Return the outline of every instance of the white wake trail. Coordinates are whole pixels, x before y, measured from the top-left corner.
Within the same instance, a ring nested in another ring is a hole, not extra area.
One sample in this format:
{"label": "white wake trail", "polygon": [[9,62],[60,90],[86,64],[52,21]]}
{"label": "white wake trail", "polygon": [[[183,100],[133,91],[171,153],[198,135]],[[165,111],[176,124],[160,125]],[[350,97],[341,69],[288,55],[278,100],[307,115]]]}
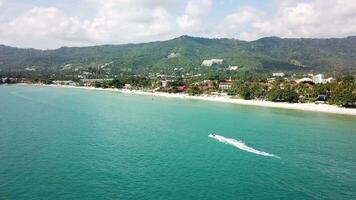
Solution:
{"label": "white wake trail", "polygon": [[264,156],[279,158],[281,158],[273,154],[268,153],[261,151],[255,149],[246,145],[246,144],[241,141],[236,140],[231,138],[226,138],[222,136],[214,134],[209,134],[209,137],[214,139],[220,142],[231,145],[235,147],[244,151],[245,151],[256,154]]}

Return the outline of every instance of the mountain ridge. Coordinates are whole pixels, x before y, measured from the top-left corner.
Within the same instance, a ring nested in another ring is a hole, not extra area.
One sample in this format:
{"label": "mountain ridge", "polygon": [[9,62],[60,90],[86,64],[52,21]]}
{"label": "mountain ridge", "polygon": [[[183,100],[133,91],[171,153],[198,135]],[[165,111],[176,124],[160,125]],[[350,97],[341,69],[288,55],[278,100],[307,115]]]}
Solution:
{"label": "mountain ridge", "polygon": [[[224,65],[236,65],[240,66],[245,70],[256,70],[269,71],[274,70],[297,71],[306,71],[310,70],[323,71],[335,71],[352,72],[356,71],[356,36],[351,36],[343,38],[329,38],[325,39],[303,38],[290,38],[268,37],[263,38],[253,41],[247,41],[225,38],[211,38],[195,37],[184,35],[170,40],[141,43],[137,43],[113,45],[109,44],[81,47],[61,47],[57,49],[44,50],[29,48],[20,48],[0,45],[0,69],[13,71],[25,69],[27,67],[33,67],[39,70],[58,70],[69,64],[82,67],[97,67],[108,63],[112,63],[113,71],[121,71],[122,69],[136,71],[166,71],[174,68],[181,67],[188,69],[198,68],[204,59],[219,58],[224,59]],[[168,56],[172,53],[177,56],[173,58]]]}

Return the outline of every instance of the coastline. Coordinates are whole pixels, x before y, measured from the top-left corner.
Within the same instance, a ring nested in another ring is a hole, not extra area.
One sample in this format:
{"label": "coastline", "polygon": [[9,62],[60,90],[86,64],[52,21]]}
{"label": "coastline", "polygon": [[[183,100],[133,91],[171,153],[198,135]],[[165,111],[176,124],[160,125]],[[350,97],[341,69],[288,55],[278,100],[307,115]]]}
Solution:
{"label": "coastline", "polygon": [[288,109],[295,110],[315,112],[330,113],[334,114],[351,115],[356,116],[356,109],[346,108],[340,107],[333,105],[324,104],[304,103],[292,103],[278,102],[274,102],[259,100],[251,100],[235,99],[225,96],[210,96],[206,95],[202,96],[191,96],[187,94],[176,94],[160,92],[149,92],[138,90],[130,90],[111,88],[100,88],[81,86],[54,85],[29,84],[17,84],[20,85],[31,85],[40,86],[55,87],[64,88],[81,89],[103,91],[118,92],[126,94],[146,95],[162,97],[188,99],[199,100],[226,103],[243,105],[276,108]]}

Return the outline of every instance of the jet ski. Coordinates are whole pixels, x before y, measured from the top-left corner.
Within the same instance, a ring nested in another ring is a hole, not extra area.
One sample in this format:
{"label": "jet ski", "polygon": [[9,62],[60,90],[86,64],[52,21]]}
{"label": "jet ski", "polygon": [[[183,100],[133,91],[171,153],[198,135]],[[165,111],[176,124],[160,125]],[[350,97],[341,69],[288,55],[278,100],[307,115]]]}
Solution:
{"label": "jet ski", "polygon": [[209,133],[209,137],[216,137],[216,134],[215,133],[211,133],[210,135]]}

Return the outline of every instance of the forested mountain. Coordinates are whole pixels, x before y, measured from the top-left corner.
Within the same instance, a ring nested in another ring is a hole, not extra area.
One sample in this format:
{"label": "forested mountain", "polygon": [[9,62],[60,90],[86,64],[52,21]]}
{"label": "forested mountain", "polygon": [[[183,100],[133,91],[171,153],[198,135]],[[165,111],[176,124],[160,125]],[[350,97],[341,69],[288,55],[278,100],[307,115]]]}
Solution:
{"label": "forested mountain", "polygon": [[237,65],[242,70],[273,71],[271,70],[297,71],[356,72],[356,37],[350,37],[338,39],[334,38],[330,39],[285,39],[274,37],[263,38],[255,41],[250,42],[231,39],[211,39],[186,36],[182,36],[171,40],[137,44],[113,45],[108,45],[85,47],[64,47],[54,50],[21,49],[0,45],[0,70],[5,71],[14,71],[23,70],[26,68],[34,68],[37,70],[48,70],[52,71],[70,68],[109,67],[113,73],[121,71],[162,71],[177,68],[194,69],[201,68],[202,61],[206,59],[224,59],[224,65],[211,67],[224,67],[230,65]]}

